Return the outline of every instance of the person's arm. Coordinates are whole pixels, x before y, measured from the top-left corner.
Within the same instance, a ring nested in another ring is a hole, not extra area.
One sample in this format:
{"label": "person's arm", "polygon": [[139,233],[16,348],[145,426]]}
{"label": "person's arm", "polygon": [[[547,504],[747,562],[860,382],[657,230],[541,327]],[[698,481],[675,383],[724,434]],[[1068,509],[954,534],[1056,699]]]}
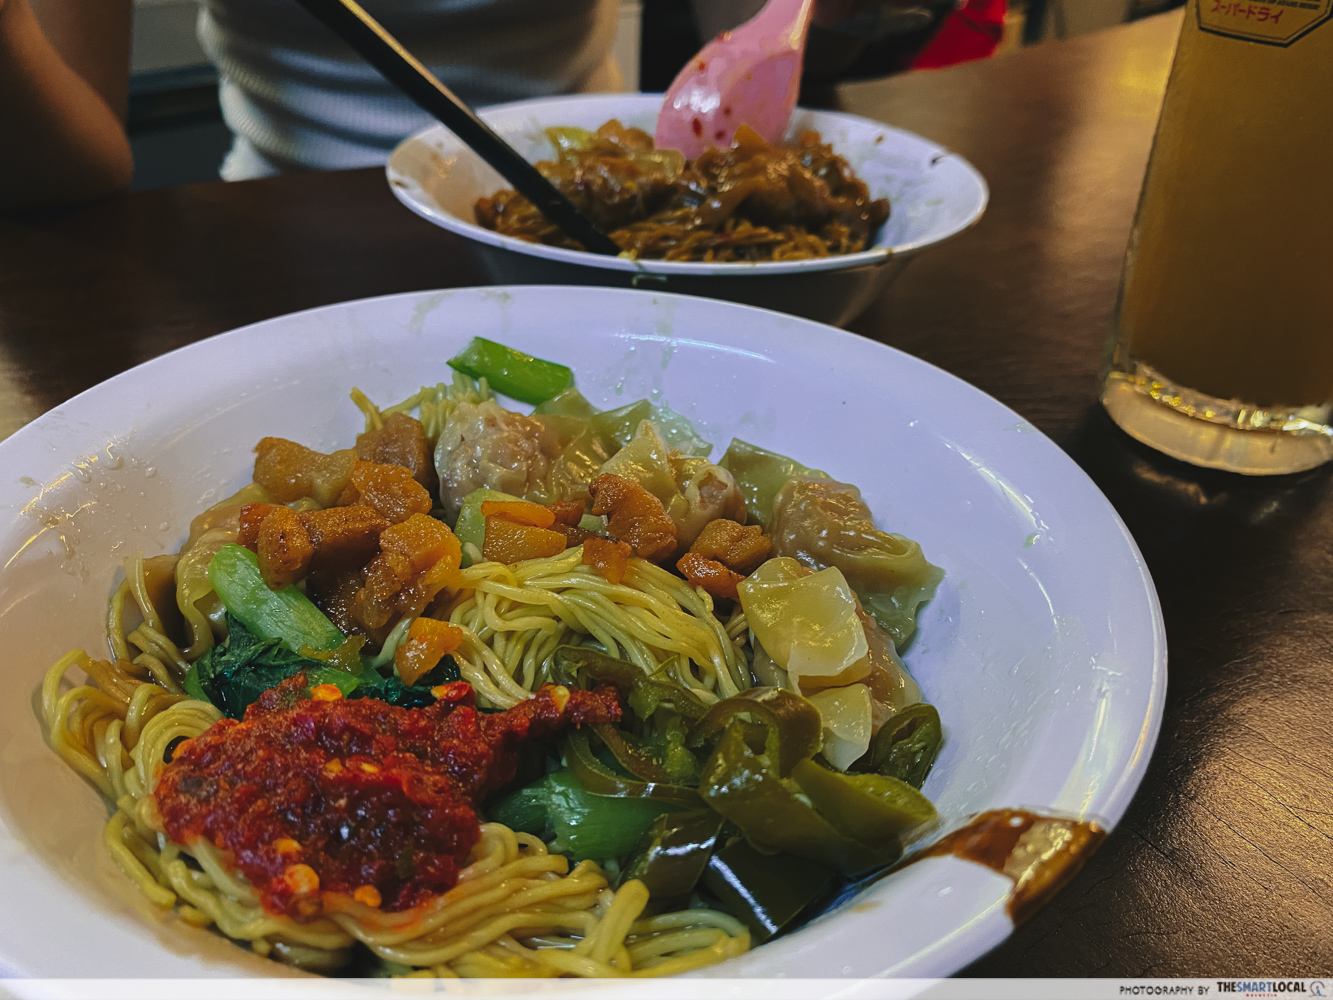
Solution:
{"label": "person's arm", "polygon": [[0,0],[0,150],[0,211],[22,207],[80,201],[129,186],[133,171],[132,156],[122,121],[128,87],[130,0],[34,0],[42,5],[36,13],[28,0]]}

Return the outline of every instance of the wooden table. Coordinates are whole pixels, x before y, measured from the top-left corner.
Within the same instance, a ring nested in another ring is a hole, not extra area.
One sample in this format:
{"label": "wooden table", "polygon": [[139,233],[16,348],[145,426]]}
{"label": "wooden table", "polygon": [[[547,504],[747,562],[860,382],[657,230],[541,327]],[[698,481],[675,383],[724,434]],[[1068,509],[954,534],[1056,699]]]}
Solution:
{"label": "wooden table", "polygon": [[[1283,479],[1251,480],[1184,467],[1132,442],[1111,425],[1095,401],[1095,388],[1128,232],[1179,24],[1175,14],[957,69],[846,86],[835,94],[840,107],[921,133],[961,152],[989,178],[993,202],[978,227],[917,261],[852,329],[941,365],[1009,404],[1066,448],[1113,501],[1147,557],[1162,598],[1170,643],[1170,684],[1162,733],[1146,779],[1123,821],[1081,874],[1047,908],[964,974],[991,976],[1307,976],[1333,973],[1333,512],[1328,469]],[[82,389],[166,350],[249,322],[316,305],[370,295],[483,281],[457,240],[409,214],[392,200],[379,170],[365,170],[131,194],[68,212],[0,223],[0,435],[13,430]]]}

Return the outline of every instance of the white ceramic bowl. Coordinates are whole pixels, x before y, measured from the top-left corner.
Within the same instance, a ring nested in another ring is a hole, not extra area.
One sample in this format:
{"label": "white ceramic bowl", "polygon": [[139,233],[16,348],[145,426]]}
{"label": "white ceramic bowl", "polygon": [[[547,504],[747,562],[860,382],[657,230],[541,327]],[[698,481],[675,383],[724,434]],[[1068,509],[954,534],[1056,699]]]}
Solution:
{"label": "white ceramic bowl", "polygon": [[[904,656],[945,724],[946,745],[925,787],[948,827],[981,810],[1017,806],[1116,824],[1143,774],[1156,738],[1165,686],[1165,641],[1154,589],[1136,547],[1105,497],[1061,450],[1005,406],[937,368],[874,342],[790,316],[699,298],[605,289],[524,286],[414,293],[331,306],[263,322],[162,356],[77,396],[0,443],[0,595],[6,651],[0,668],[0,958],[0,973],[62,977],[115,976],[279,975],[282,967],[154,909],[116,868],[100,842],[106,804],[45,745],[35,708],[47,667],[70,647],[105,650],[104,607],[127,555],[176,550],[196,513],[250,480],[255,441],[276,434],[328,451],[351,442],[363,419],[346,394],[356,384],[376,401],[395,401],[449,374],[444,362],[476,334],[573,366],[581,389],[596,404],[617,405],[644,396],[669,402],[721,448],[733,434],[784,452],[861,486],[881,525],[915,538],[947,573]],[[852,905],[711,971],[718,976],[945,976],[979,956],[1010,933],[1008,878],[956,857],[930,857],[879,881]]]}
{"label": "white ceramic bowl", "polygon": [[[394,194],[415,213],[465,238],[494,282],[594,284],[693,294],[756,305],[842,326],[860,313],[901,271],[915,254],[965,230],[981,218],[989,193],[982,176],[966,160],[914,134],[854,115],[800,108],[793,114],[789,135],[815,128],[846,159],[876,198],[888,197],[892,212],[873,246],[861,253],[796,261],[745,263],[637,261],[536,244],[501,235],[476,224],[473,209],[477,199],[510,185],[442,125],[431,127],[402,142],[390,158],[386,172]],[[531,162],[551,158],[555,153],[543,130],[549,126],[568,125],[594,129],[612,118],[652,133],[662,96],[655,94],[570,95],[494,106],[480,116]]]}

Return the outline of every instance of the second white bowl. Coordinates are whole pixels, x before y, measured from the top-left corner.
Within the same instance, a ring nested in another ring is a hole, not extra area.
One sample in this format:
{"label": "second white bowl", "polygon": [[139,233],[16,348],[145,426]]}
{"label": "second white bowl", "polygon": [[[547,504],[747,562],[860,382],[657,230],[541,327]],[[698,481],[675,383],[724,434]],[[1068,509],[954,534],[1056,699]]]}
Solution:
{"label": "second white bowl", "polygon": [[[478,198],[510,185],[442,124],[428,128],[400,143],[387,165],[387,176],[394,195],[415,213],[465,238],[492,280],[503,283],[593,284],[679,292],[757,305],[839,325],[854,319],[896,277],[915,254],[972,226],[984,211],[989,193],[984,179],[966,160],[919,136],[867,119],[842,113],[797,108],[789,127],[789,136],[814,128],[847,160],[875,198],[888,197],[892,212],[873,245],[860,253],[802,260],[752,263],[719,263],[630,260],[532,243],[499,234],[476,224],[473,208]],[[481,117],[531,162],[552,158],[555,152],[543,129],[560,125],[596,128],[611,118],[652,133],[662,98],[657,94],[600,94],[557,97],[499,105],[481,112]]]}

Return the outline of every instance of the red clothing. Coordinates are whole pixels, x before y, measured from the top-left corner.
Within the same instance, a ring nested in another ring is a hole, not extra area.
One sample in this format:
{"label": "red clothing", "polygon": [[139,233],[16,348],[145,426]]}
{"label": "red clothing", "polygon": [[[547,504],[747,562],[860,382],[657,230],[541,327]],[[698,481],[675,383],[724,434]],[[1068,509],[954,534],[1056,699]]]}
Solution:
{"label": "red clothing", "polygon": [[991,56],[1002,39],[1007,0],[968,0],[963,7],[949,15],[939,33],[912,63],[912,69],[940,68]]}

